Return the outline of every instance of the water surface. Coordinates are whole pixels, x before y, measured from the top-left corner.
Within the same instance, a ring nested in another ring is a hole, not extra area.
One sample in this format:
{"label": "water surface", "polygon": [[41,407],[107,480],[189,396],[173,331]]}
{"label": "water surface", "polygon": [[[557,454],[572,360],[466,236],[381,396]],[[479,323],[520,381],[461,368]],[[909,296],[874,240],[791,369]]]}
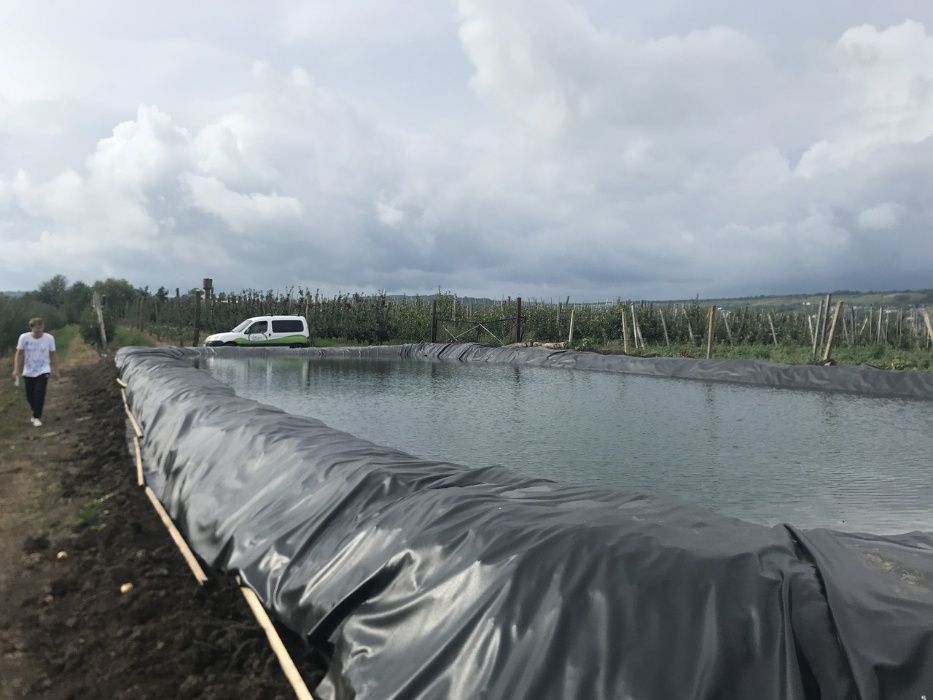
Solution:
{"label": "water surface", "polygon": [[933,402],[863,397],[559,369],[415,361],[330,360],[288,357],[238,359],[210,357],[201,366],[242,395],[292,412],[318,418],[334,428],[423,457],[475,466],[502,464],[531,476],[678,497],[749,521],[886,533],[933,529]]}

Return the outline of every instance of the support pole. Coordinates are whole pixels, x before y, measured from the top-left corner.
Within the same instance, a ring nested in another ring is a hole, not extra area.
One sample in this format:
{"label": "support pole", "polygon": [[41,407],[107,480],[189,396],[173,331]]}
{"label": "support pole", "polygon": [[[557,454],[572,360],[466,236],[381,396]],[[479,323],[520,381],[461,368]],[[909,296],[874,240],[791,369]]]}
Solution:
{"label": "support pole", "polygon": [[431,312],[431,342],[436,344],[438,335],[437,308],[437,300],[435,297],[432,301]]}
{"label": "support pole", "polygon": [[768,313],[769,324],[773,340],[774,345],[778,347],[778,341],[773,322],[772,315]]}
{"label": "support pole", "polygon": [[930,314],[925,308],[923,311],[923,316],[926,327],[931,344],[933,344],[933,323],[931,320]]}
{"label": "support pole", "polygon": [[572,308],[570,318],[568,338],[568,347],[572,347],[574,331],[574,322],[575,310],[576,309]]}
{"label": "support pole", "polygon": [[195,295],[194,324],[193,331],[193,341],[192,343],[193,347],[198,347],[200,340],[200,322],[201,290],[196,290]]}
{"label": "support pole", "polygon": [[728,340],[730,344],[730,347],[734,347],[733,337],[731,331],[728,319],[728,315],[724,310],[722,317],[727,334]]}
{"label": "support pole", "polygon": [[659,313],[666,345],[670,348],[670,342],[667,328],[665,318],[663,311],[663,308],[659,308]]}
{"label": "support pole", "polygon": [[208,579],[205,573],[179,531],[178,531],[170,517],[150,487],[146,486],[145,491],[146,495],[152,504],[164,526],[165,526],[199,584],[203,585]]}
{"label": "support pole", "polygon": [[710,305],[708,313],[708,321],[707,344],[706,359],[711,359],[715,327],[716,309],[716,305]]}
{"label": "support pole", "polygon": [[621,316],[623,339],[623,352],[628,355],[630,351],[630,334],[627,321],[627,312],[624,308]]}
{"label": "support pole", "polygon": [[833,344],[837,327],[837,323],[840,315],[842,313],[843,301],[839,300],[837,303],[833,316],[825,348],[822,359],[823,362],[827,362],[831,356]]}
{"label": "support pole", "polygon": [[137,486],[144,486],[145,484],[142,460],[140,441],[139,437],[134,436],[133,440],[134,446],[137,477]]}
{"label": "support pole", "polygon": [[258,597],[252,589],[244,585],[238,576],[236,581],[240,587],[241,592],[260,626],[265,633],[272,649],[288,681],[291,685],[296,696],[300,700],[313,700],[312,696],[280,637],[273,623]]}
{"label": "support pole", "polygon": [[522,297],[516,297],[516,310],[515,333],[515,343],[522,343],[523,328],[522,330]]}

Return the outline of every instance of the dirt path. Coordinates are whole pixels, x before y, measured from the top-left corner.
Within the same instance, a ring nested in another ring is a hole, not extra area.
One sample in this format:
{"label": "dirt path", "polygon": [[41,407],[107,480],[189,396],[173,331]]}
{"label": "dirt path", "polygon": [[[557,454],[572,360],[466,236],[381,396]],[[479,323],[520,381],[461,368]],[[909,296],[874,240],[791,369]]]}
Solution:
{"label": "dirt path", "polygon": [[[112,363],[88,358],[86,353],[64,369],[62,379],[51,382],[43,428],[32,428],[22,392],[5,379],[0,385],[0,698],[287,698],[293,696],[263,636],[231,580],[216,579],[200,590],[136,483],[125,441],[124,417]],[[132,584],[132,590],[122,594],[121,585]]]}

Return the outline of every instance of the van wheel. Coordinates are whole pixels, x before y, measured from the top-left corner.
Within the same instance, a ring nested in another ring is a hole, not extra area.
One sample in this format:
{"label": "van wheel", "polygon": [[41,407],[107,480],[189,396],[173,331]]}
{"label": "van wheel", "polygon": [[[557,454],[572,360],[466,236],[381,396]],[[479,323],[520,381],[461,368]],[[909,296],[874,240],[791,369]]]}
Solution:
{"label": "van wheel", "polygon": [[225,342],[221,345],[224,347],[236,347],[236,343],[232,342]]}

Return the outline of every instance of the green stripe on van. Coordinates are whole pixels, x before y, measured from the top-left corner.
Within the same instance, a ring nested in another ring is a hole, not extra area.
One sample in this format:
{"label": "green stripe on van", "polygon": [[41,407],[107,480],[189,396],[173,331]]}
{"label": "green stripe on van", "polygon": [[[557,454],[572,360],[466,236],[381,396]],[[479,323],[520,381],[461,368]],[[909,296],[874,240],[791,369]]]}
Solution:
{"label": "green stripe on van", "polygon": [[306,345],[309,341],[309,337],[302,335],[291,335],[285,337],[265,339],[254,341],[244,338],[238,338],[234,341],[237,345],[246,346],[259,346],[280,345],[301,344]]}

